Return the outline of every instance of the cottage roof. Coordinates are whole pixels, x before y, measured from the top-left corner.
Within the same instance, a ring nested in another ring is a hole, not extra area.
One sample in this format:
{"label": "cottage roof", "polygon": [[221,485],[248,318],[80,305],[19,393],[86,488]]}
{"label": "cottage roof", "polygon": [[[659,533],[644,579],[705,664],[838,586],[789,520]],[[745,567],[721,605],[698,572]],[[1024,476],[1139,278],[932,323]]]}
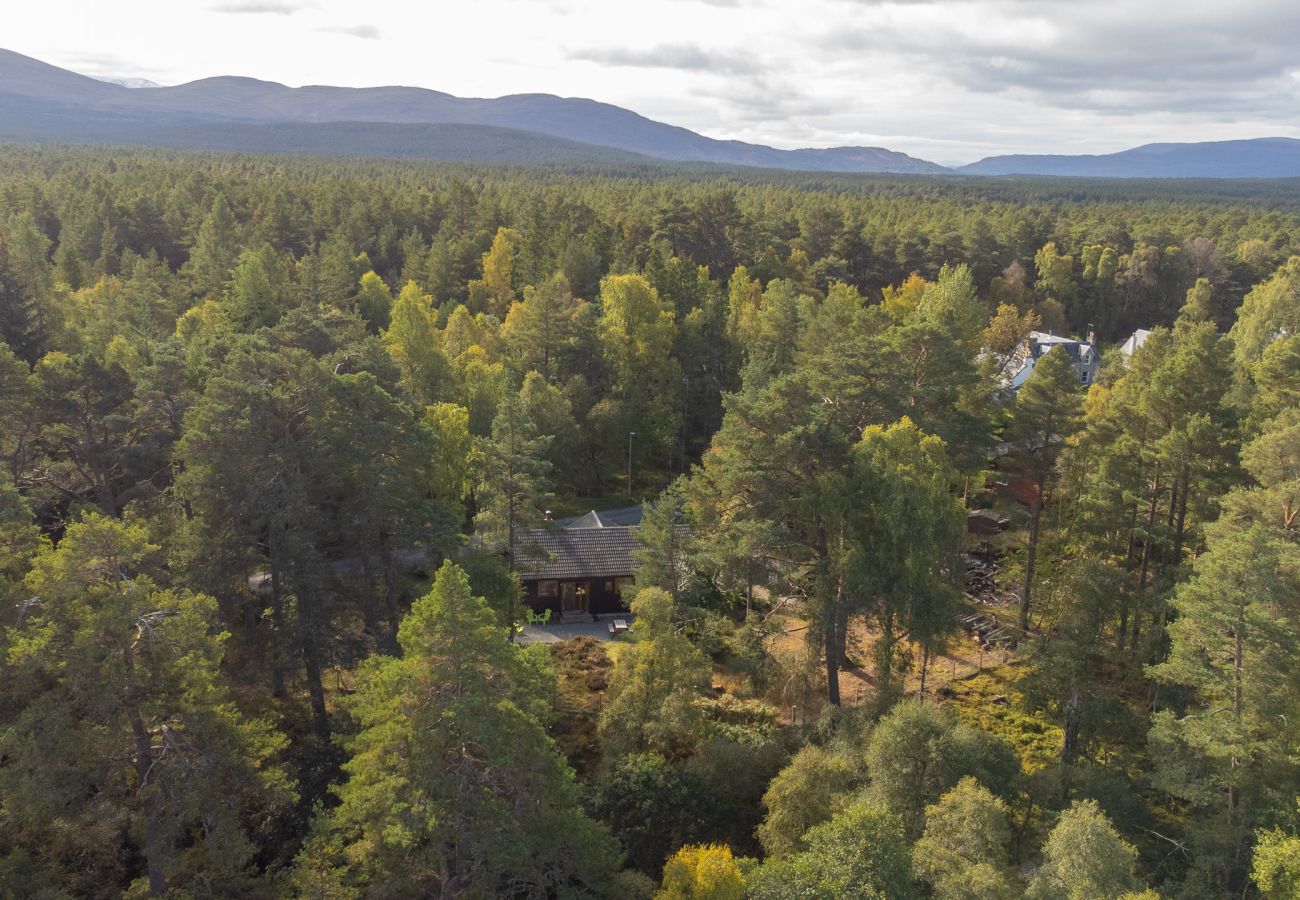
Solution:
{"label": "cottage roof", "polygon": [[1098,359],[1093,343],[1042,332],[1031,332],[1025,348],[1027,352],[1019,369],[1011,377],[1005,386],[1014,391],[1018,390],[1028,378],[1037,360],[1049,351],[1063,352],[1069,357],[1074,368],[1082,375],[1086,373],[1085,383],[1089,383],[1096,372]]}
{"label": "cottage roof", "polygon": [[634,526],[640,524],[643,516],[643,508],[639,505],[619,509],[607,510],[598,512],[593,510],[581,516],[564,519],[560,520],[558,524],[565,529],[577,529]]}
{"label": "cottage roof", "polygon": [[630,527],[578,527],[560,530],[536,529],[528,531],[518,543],[519,575],[522,580],[603,578],[632,576],[635,566],[631,554],[641,546]]}

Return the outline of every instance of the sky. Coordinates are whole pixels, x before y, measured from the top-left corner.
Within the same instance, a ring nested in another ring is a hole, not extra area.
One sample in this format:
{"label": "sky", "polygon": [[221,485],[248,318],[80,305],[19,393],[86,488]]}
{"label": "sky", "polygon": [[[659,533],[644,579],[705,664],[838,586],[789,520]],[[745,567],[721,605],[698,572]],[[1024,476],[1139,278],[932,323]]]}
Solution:
{"label": "sky", "polygon": [[243,75],[291,84],[412,85],[475,98],[537,92],[594,98],[712,136],[783,147],[882,146],[950,165],[1002,153],[1107,153],[1154,141],[1191,141],[1274,136],[1300,137],[1300,2],[1296,0],[1094,0],[596,0],[114,0],[40,0],[6,8],[0,46],[85,74],[144,78],[167,85],[215,75]]}

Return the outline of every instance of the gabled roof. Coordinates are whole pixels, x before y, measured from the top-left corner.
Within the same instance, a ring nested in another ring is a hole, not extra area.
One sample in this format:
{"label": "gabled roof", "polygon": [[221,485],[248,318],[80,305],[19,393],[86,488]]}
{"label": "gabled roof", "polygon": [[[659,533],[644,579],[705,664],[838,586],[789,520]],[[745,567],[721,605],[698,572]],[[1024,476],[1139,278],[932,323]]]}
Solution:
{"label": "gabled roof", "polygon": [[1013,391],[1018,390],[1028,378],[1037,360],[1050,351],[1062,352],[1066,354],[1077,371],[1089,373],[1089,381],[1095,373],[1099,358],[1092,343],[1043,332],[1031,332],[1025,348],[1024,360],[1020,368],[1010,377],[1005,386]]}
{"label": "gabled roof", "polygon": [[630,527],[589,527],[558,530],[539,529],[529,530],[517,543],[517,557],[520,567],[519,575],[522,580],[602,578],[627,577],[632,576],[635,566],[631,554],[641,546]]}
{"label": "gabled roof", "polygon": [[1137,329],[1120,347],[1121,352],[1126,356],[1132,356],[1135,351],[1145,343],[1152,333],[1150,330],[1142,329]]}
{"label": "gabled roof", "polygon": [[633,526],[640,524],[643,516],[643,508],[638,505],[618,509],[606,510],[598,512],[593,510],[581,516],[559,520],[558,524],[565,529],[603,528]]}

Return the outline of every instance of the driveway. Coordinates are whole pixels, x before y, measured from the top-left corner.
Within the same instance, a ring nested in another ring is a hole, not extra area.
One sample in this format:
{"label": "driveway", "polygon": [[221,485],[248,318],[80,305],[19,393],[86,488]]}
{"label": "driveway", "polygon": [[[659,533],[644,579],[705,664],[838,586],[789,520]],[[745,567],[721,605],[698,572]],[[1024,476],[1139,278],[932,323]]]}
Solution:
{"label": "driveway", "polygon": [[[555,643],[579,637],[590,637],[600,641],[611,641],[613,637],[608,630],[612,618],[588,623],[563,624],[557,623],[525,625],[516,638],[519,644],[546,643]],[[625,621],[631,622],[632,616],[619,616]]]}

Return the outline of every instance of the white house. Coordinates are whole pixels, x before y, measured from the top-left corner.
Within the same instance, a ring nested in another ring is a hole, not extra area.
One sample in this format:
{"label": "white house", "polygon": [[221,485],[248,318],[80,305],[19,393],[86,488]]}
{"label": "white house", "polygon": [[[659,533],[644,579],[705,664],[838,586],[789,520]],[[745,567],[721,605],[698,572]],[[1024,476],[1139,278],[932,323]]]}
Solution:
{"label": "white house", "polygon": [[1031,332],[1023,351],[1023,361],[1007,383],[1007,388],[1014,392],[1020,388],[1028,378],[1037,360],[1050,351],[1067,353],[1082,385],[1089,385],[1095,380],[1100,363],[1099,354],[1096,349],[1094,335],[1090,333],[1087,342],[1041,332]]}
{"label": "white house", "polygon": [[1142,346],[1147,340],[1151,336],[1152,332],[1145,329],[1137,329],[1133,334],[1120,345],[1120,350],[1126,358],[1131,358],[1138,348]]}

